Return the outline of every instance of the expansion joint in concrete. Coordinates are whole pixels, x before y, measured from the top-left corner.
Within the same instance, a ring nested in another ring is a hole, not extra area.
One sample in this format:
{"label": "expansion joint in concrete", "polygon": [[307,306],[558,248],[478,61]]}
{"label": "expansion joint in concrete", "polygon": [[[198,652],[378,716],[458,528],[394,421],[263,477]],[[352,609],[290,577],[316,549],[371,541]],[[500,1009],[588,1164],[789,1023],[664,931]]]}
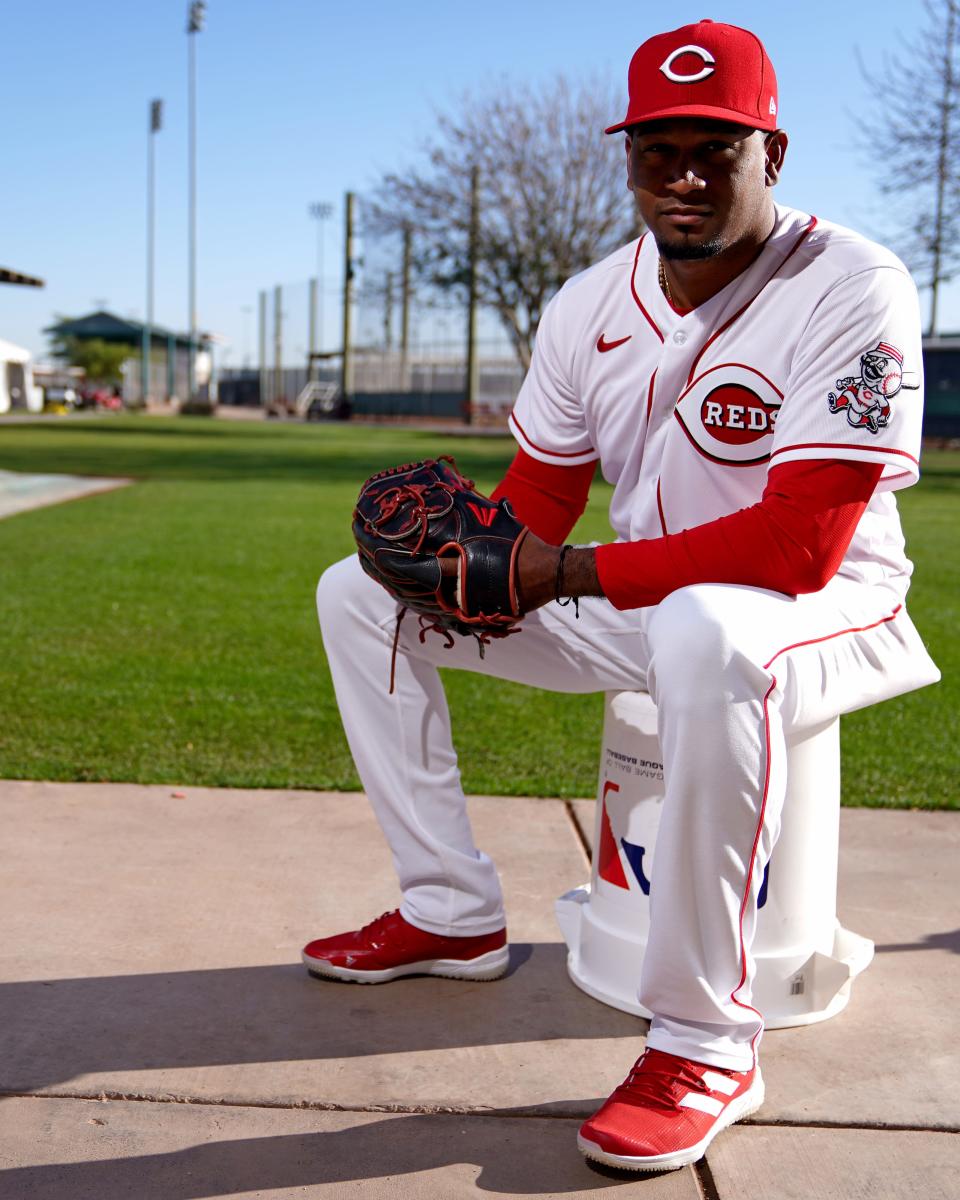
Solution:
{"label": "expansion joint in concrete", "polygon": [[45,1090],[41,1092],[0,1091],[0,1099],[77,1100],[97,1102],[126,1102],[133,1103],[187,1105],[201,1107],[228,1107],[276,1110],[332,1112],[378,1113],[402,1115],[445,1115],[577,1120],[582,1119],[578,1114],[504,1108],[494,1109],[483,1106],[453,1105],[380,1104],[356,1105],[317,1101],[275,1101],[248,1099],[214,1098],[167,1094],[150,1094],[109,1090],[92,1091],[88,1093],[76,1091],[64,1092]]}
{"label": "expansion joint in concrete", "polygon": [[578,817],[571,801],[564,801],[564,806],[575,835],[585,856],[588,866],[592,860],[592,851],[590,842],[584,829]]}
{"label": "expansion joint in concrete", "polygon": [[823,1129],[856,1130],[897,1133],[904,1132],[942,1133],[955,1134],[960,1133],[960,1126],[953,1124],[890,1123],[878,1121],[828,1120],[768,1120],[754,1116],[741,1124],[769,1128]]}
{"label": "expansion joint in concrete", "polygon": [[[0,1091],[0,1099],[56,1099],[101,1102],[121,1102],[278,1110],[359,1113],[380,1113],[396,1115],[449,1115],[512,1119],[583,1120],[583,1114],[525,1107],[490,1107],[474,1105],[436,1104],[349,1104],[304,1100],[267,1100],[201,1097],[184,1095],[156,1094],[101,1090],[88,1092],[62,1092],[45,1090],[41,1092]],[[959,1134],[960,1127],[953,1125],[933,1125],[914,1123],[886,1123],[865,1121],[767,1120],[753,1116],[740,1124],[768,1128],[859,1130],[894,1133],[909,1132]],[[705,1184],[704,1199],[712,1200],[712,1194]],[[705,1179],[710,1175],[706,1167]]]}
{"label": "expansion joint in concrete", "polygon": [[705,1157],[692,1165],[692,1171],[702,1200],[721,1200],[721,1196],[707,1158]]}

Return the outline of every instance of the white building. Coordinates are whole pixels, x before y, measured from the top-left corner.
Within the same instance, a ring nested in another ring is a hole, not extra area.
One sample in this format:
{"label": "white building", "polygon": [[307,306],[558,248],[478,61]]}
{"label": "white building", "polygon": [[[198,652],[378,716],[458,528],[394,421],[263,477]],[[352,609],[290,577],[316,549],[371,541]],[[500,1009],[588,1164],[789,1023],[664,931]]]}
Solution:
{"label": "white building", "polygon": [[43,397],[42,390],[34,384],[29,351],[12,343],[0,339],[0,413],[18,410],[33,412],[41,412],[43,407]]}

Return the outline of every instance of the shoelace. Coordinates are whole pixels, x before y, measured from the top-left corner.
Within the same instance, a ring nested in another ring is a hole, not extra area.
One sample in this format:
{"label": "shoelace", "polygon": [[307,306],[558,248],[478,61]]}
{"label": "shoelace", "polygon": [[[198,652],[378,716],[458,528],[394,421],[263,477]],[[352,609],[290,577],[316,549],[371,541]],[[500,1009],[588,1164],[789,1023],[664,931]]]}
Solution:
{"label": "shoelace", "polygon": [[391,910],[381,914],[381,915],[362,927],[359,932],[369,945],[374,948],[379,948],[382,943],[376,940],[378,935],[381,933],[381,928],[386,919],[390,918],[397,910]]}
{"label": "shoelace", "polygon": [[690,1090],[709,1095],[710,1090],[693,1068],[681,1061],[661,1062],[644,1054],[639,1058],[624,1082],[617,1088],[617,1092],[627,1094],[633,1102],[640,1101],[646,1106],[673,1111],[679,1111],[678,1101]]}

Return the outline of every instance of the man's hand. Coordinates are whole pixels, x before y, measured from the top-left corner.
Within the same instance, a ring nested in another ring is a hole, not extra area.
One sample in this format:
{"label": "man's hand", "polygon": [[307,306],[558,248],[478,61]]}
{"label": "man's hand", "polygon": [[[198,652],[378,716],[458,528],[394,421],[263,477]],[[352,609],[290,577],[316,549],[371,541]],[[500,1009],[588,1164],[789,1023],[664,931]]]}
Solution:
{"label": "man's hand", "polygon": [[[544,542],[529,530],[520,548],[517,566],[517,585],[522,613],[531,612],[556,598],[557,576],[561,548]],[[564,559],[561,598],[603,594],[596,571],[594,549],[589,547],[577,548],[570,547]],[[454,559],[442,559],[441,569],[444,576],[451,577],[457,575],[458,561]]]}
{"label": "man's hand", "polygon": [[353,516],[353,531],[362,568],[405,609],[414,611],[453,644],[452,634],[475,636],[482,649],[490,640],[515,633],[522,613],[517,584],[517,557],[528,530],[515,517],[506,497],[495,503],[475,490],[473,483],[461,475],[450,457],[445,456],[380,471],[363,484]]}

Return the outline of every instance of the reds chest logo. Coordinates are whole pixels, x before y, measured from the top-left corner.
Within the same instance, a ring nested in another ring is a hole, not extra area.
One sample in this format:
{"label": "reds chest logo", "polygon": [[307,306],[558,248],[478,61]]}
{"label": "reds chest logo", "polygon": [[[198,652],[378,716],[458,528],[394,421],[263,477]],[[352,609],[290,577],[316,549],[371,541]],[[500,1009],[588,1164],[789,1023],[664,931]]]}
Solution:
{"label": "reds chest logo", "polygon": [[770,455],[776,421],[783,398],[782,393],[759,371],[741,364],[721,364],[706,371],[695,379],[682,394],[676,405],[675,416],[690,441],[700,454],[715,462],[738,466],[750,466],[767,461]]}

